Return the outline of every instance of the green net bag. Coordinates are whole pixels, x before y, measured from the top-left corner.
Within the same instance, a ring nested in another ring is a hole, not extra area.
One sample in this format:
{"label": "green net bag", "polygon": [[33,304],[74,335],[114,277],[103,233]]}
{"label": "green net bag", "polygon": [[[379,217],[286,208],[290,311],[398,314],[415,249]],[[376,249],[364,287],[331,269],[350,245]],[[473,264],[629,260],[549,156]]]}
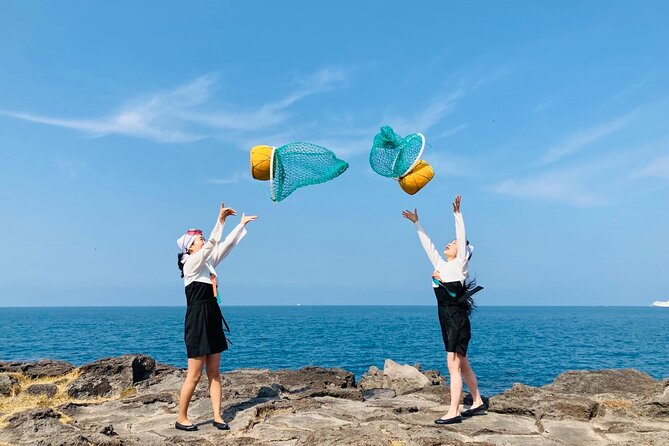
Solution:
{"label": "green net bag", "polygon": [[333,179],[342,174],[349,167],[348,163],[337,158],[335,154],[322,146],[304,142],[293,142],[274,149],[269,146],[255,146],[251,152],[251,171],[253,178],[261,180],[270,180],[272,193],[272,200],[278,202],[284,199],[301,187],[323,183]]}
{"label": "green net bag", "polygon": [[425,146],[425,139],[423,135],[419,133],[411,134],[403,138],[396,134],[390,126],[383,126],[380,133],[375,136],[370,154],[369,162],[372,169],[377,173],[383,176],[397,179],[409,173],[414,166],[418,163]]}

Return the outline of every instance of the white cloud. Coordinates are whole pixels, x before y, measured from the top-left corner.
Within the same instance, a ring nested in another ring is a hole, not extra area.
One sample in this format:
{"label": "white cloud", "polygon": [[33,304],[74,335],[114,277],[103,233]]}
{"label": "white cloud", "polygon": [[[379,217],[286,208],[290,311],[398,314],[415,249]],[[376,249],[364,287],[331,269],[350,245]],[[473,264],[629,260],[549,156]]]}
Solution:
{"label": "white cloud", "polygon": [[442,139],[460,132],[461,131],[465,129],[469,125],[465,124],[461,124],[457,126],[452,128],[447,129],[440,133],[435,136],[432,136],[431,140],[435,140]]}
{"label": "white cloud", "polygon": [[167,143],[193,142],[211,136],[217,136],[221,131],[238,132],[268,128],[283,122],[288,118],[287,109],[296,102],[308,96],[328,91],[347,82],[347,73],[343,70],[335,68],[325,68],[310,76],[296,80],[297,88],[285,97],[265,104],[252,111],[218,109],[206,106],[212,99],[213,90],[217,80],[216,76],[210,75],[202,76],[172,90],[163,91],[129,101],[118,110],[104,117],[79,119],[45,116],[34,113],[10,111],[2,111],[1,114],[28,121],[77,130],[93,137],[118,134]]}
{"label": "white cloud", "polygon": [[541,174],[523,179],[511,179],[503,181],[494,186],[492,190],[497,193],[515,197],[540,199],[559,202],[578,207],[591,207],[606,204],[606,199],[591,191],[585,184],[583,176],[578,172],[558,171]]}
{"label": "white cloud", "polygon": [[206,181],[207,184],[213,184],[222,185],[237,184],[243,182],[251,182],[252,180],[250,171],[244,171],[238,170],[231,175],[227,177],[223,178],[211,178]]}
{"label": "white cloud", "polygon": [[547,164],[555,162],[567,156],[578,152],[582,150],[588,145],[593,143],[602,138],[619,130],[629,123],[635,116],[638,111],[635,110],[622,116],[604,123],[575,132],[563,138],[563,141],[549,149],[540,162],[542,164]]}
{"label": "white cloud", "polygon": [[657,157],[637,172],[636,177],[649,177],[660,178],[669,180],[669,155]]}
{"label": "white cloud", "polygon": [[408,133],[421,132],[425,132],[440,122],[446,115],[454,110],[458,100],[464,96],[465,91],[461,89],[454,92],[442,96],[432,101],[423,109],[413,113],[411,117],[399,117],[389,118],[385,121],[392,123],[393,128],[403,136]]}

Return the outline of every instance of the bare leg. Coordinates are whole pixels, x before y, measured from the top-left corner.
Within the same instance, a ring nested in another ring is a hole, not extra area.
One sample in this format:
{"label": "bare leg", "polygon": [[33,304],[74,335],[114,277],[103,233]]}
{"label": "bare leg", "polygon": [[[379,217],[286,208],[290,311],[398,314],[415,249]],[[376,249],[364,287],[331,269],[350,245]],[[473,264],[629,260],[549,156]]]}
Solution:
{"label": "bare leg", "polygon": [[441,418],[445,419],[455,417],[460,414],[459,403],[462,391],[461,361],[462,355],[452,352],[447,352],[447,361],[450,379],[450,391],[451,401],[448,413]]}
{"label": "bare leg", "polygon": [[193,358],[188,358],[188,364],[187,375],[181,390],[179,406],[178,422],[185,425],[191,425],[192,423],[188,418],[187,413],[189,404],[202,374],[202,370],[204,365],[205,355]]}
{"label": "bare leg", "polygon": [[476,375],[471,367],[467,357],[463,356],[461,359],[461,367],[462,375],[467,386],[471,394],[473,399],[472,406],[473,408],[478,407],[483,404],[483,403],[478,386]]}
{"label": "bare leg", "polygon": [[209,389],[212,405],[214,417],[214,421],[220,423],[225,422],[221,416],[221,405],[222,389],[220,372],[219,368],[220,364],[220,353],[217,354],[207,355],[206,360],[206,372],[209,383]]}

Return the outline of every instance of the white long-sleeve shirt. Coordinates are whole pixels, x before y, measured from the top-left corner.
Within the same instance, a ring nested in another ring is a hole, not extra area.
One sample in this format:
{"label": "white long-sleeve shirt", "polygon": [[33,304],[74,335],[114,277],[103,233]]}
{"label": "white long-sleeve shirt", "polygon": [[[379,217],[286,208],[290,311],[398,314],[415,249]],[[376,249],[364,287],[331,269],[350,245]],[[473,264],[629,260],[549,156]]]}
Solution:
{"label": "white long-sleeve shirt", "polygon": [[184,285],[186,286],[195,281],[212,284],[210,274],[216,274],[215,268],[231,251],[247,233],[246,229],[242,223],[238,224],[222,242],[221,241],[223,227],[218,221],[212,231],[209,239],[198,252],[189,256],[184,264],[183,270],[184,276]]}
{"label": "white long-sleeve shirt", "polygon": [[[455,220],[456,240],[458,250],[456,258],[452,261],[448,261],[444,259],[437,250],[427,234],[421,223],[418,220],[415,224],[420,242],[434,269],[438,271],[441,277],[441,281],[445,283],[449,282],[460,281],[462,284],[468,276],[468,258],[466,242],[466,236],[464,222],[461,213],[454,213]],[[433,288],[439,287],[432,281]]]}

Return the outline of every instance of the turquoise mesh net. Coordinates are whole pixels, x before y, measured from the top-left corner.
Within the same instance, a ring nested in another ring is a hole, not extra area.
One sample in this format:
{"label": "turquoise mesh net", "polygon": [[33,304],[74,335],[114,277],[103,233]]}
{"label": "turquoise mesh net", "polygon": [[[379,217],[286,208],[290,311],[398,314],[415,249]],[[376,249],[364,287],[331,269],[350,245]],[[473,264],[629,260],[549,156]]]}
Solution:
{"label": "turquoise mesh net", "polygon": [[297,189],[304,186],[313,185],[326,182],[335,178],[343,173],[349,167],[348,163],[337,158],[334,153],[323,147],[314,144],[303,142],[293,142],[277,148],[274,152],[273,163],[272,200],[278,202],[286,198]]}
{"label": "turquoise mesh net", "polygon": [[393,178],[398,178],[406,174],[411,168],[421,155],[424,145],[424,138],[419,134],[415,133],[403,138],[396,134],[390,126],[383,126],[380,133],[375,136],[369,159],[370,165],[375,172],[383,176]]}

